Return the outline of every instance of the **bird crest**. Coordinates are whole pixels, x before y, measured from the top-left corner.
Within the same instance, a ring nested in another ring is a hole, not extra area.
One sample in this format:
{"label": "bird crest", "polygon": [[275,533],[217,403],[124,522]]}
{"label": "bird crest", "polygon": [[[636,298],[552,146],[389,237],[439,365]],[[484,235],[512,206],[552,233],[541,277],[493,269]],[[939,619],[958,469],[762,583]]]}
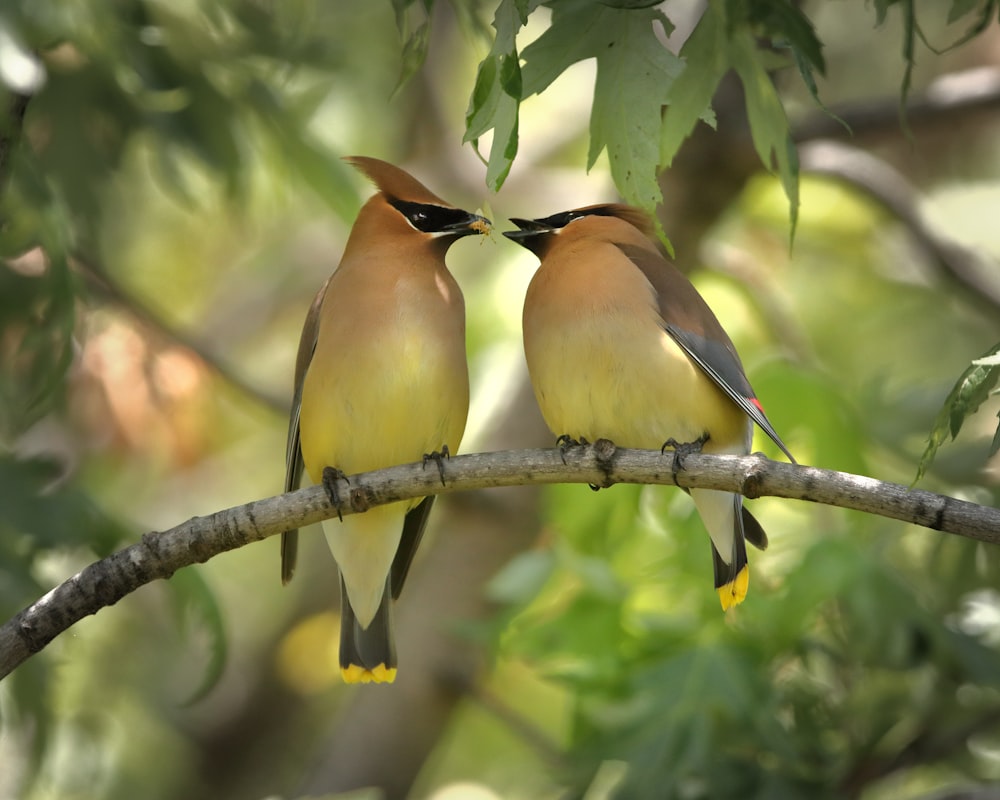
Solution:
{"label": "bird crest", "polygon": [[414,203],[431,204],[449,208],[453,207],[433,193],[420,182],[403,170],[385,161],[365,156],[348,156],[343,159],[367,176],[383,194],[390,198]]}

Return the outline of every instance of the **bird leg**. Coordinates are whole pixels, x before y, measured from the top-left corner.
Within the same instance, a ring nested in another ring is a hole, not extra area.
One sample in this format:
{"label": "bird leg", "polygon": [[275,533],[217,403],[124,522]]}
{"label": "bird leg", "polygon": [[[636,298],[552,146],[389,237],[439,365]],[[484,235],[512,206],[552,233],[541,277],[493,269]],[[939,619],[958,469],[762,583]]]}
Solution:
{"label": "bird leg", "polygon": [[343,522],[341,510],[342,506],[342,501],[337,486],[337,482],[342,479],[350,485],[350,482],[344,472],[334,467],[328,466],[323,468],[322,479],[322,484],[331,503],[337,512],[338,519]]}
{"label": "bird leg", "polygon": [[684,469],[684,460],[688,455],[695,454],[702,452],[703,445],[710,439],[709,433],[705,432],[697,439],[693,441],[682,443],[671,437],[661,446],[661,455],[664,454],[668,447],[673,449],[674,455],[671,471],[675,484],[679,472]]}
{"label": "bird leg", "polygon": [[450,459],[450,451],[448,445],[444,443],[440,451],[435,451],[423,454],[423,467],[426,468],[427,463],[432,460],[436,463],[442,485],[445,485],[444,459]]}

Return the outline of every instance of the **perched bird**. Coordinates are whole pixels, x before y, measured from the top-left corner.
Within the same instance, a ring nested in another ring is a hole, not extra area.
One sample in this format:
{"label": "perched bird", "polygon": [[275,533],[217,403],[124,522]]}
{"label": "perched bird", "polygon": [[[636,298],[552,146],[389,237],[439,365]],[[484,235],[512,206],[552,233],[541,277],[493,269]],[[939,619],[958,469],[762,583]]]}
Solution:
{"label": "perched bird", "polygon": [[[705,453],[749,454],[754,423],[761,427],[789,458],[793,458],[769,422],[748,381],[733,344],[696,288],[668,261],[654,241],[651,221],[641,210],[620,204],[601,204],[573,210],[536,220],[511,219],[521,229],[503,234],[536,254],[541,263],[527,290],[523,313],[524,348],[533,388],[545,420],[554,433],[569,441],[606,438],[623,447],[651,449],[672,445],[702,447]],[[691,489],[691,495],[711,538],[716,587],[724,610],[744,600],[749,578],[745,539],[763,549],[767,542],[764,530],[743,506],[741,495],[711,490]]]}
{"label": "perched bird", "polygon": [[[371,179],[379,191],[360,209],[338,266],[317,295],[307,315],[299,347],[286,455],[286,492],[298,487],[304,468],[314,483],[323,482],[336,505],[336,477],[436,457],[458,449],[464,430],[469,406],[464,299],[444,260],[449,246],[460,237],[490,231],[488,219],[451,206],[401,169],[380,160],[356,156],[345,159]],[[398,598],[435,498],[429,497],[377,507],[343,519],[323,522],[324,533],[340,571],[341,597],[340,667],[346,682],[392,682],[397,666],[393,635],[392,601]],[[291,530],[282,536],[282,582],[287,583],[294,573],[298,531]]]}

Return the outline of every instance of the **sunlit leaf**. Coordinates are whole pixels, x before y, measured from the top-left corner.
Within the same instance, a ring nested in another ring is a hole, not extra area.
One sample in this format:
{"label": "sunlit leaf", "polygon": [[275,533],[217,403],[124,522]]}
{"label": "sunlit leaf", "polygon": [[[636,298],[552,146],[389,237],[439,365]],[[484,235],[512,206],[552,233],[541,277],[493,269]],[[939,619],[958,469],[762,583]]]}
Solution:
{"label": "sunlit leaf", "polygon": [[344,220],[352,219],[357,209],[357,200],[350,171],[341,159],[329,152],[305,132],[296,130],[280,100],[271,89],[261,82],[253,82],[247,94],[253,102],[253,107],[262,123],[265,133],[272,138],[277,145],[276,149],[306,184],[336,213]]}
{"label": "sunlit leaf", "polygon": [[667,101],[671,84],[682,69],[681,61],[662,45],[656,34],[656,27],[661,25],[668,35],[672,28],[662,15],[651,10],[610,13],[601,26],[602,36],[597,53],[598,71],[591,117],[588,168],[592,167],[601,152],[606,146],[613,179],[627,201],[644,209],[653,216],[662,198],[658,182],[659,150],[658,144],[662,125],[662,107]]}
{"label": "sunlit leaf", "polygon": [[725,21],[717,6],[710,4],[679,53],[684,63],[683,71],[675,78],[668,94],[668,104],[664,116],[660,146],[660,163],[665,168],[670,166],[681,145],[694,129],[700,119],[715,127],[715,118],[711,108],[711,100],[722,77],[729,68],[727,51]]}
{"label": "sunlit leaf", "polygon": [[524,50],[524,90],[526,95],[541,91],[569,66],[582,59],[595,58],[597,62],[597,78],[591,115],[588,169],[592,166],[602,151],[607,149],[612,175],[619,190],[628,202],[654,213],[661,199],[657,176],[662,113],[672,82],[682,71],[682,62],[662,45],[657,33],[669,34],[673,27],[663,14],[651,8],[619,8],[576,0],[553,3],[552,25],[539,38]]}

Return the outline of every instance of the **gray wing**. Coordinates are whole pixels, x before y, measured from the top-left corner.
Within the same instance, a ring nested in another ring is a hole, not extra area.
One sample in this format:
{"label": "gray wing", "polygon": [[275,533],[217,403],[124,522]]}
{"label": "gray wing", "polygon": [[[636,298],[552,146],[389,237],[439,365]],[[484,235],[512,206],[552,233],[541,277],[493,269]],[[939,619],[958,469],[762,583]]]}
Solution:
{"label": "gray wing", "polygon": [[665,330],[697,366],[767,434],[792,462],[796,462],[768,419],[747,378],[734,346],[708,305],[687,278],[665,259],[651,251],[630,245],[618,245],[622,251],[649,280],[659,298],[659,308]]}
{"label": "gray wing", "polygon": [[[296,361],[294,387],[286,448],[286,474],[284,488],[285,492],[293,491],[299,487],[304,470],[301,448],[299,424],[303,383],[316,346],[319,328],[319,313],[329,282],[328,278],[313,300],[307,315],[300,340]],[[282,533],[281,546],[281,578],[283,584],[287,584],[293,577],[296,565],[298,544],[298,529],[292,529]]]}

